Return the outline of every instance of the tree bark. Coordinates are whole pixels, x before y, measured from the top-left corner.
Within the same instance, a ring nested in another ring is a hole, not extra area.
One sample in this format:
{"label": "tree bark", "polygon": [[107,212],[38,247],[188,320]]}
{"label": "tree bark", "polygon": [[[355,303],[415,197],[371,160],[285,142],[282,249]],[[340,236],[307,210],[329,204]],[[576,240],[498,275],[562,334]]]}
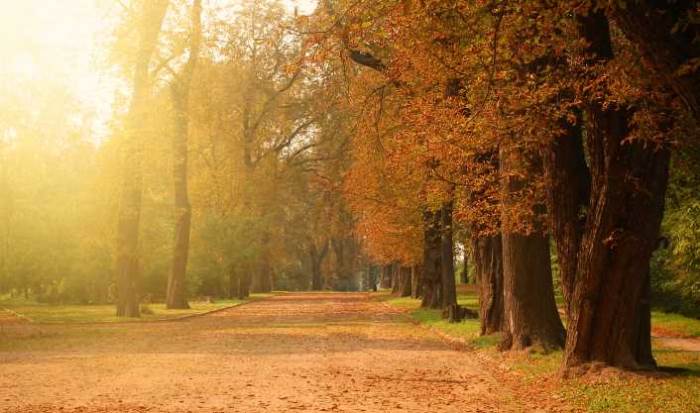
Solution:
{"label": "tree bark", "polygon": [[421,287],[421,266],[417,265],[413,265],[411,268],[411,298],[420,298],[421,296],[420,285]]}
{"label": "tree bark", "polygon": [[311,290],[315,291],[319,291],[323,288],[323,283],[321,269],[321,262],[316,260],[312,256],[311,260],[312,268],[312,283]]}
{"label": "tree bark", "polygon": [[443,205],[440,212],[441,220],[440,237],[441,235],[441,274],[442,296],[442,308],[450,309],[449,314],[449,322],[456,322],[460,321],[459,317],[460,311],[458,311],[454,265],[453,222],[452,224],[453,201],[451,200]]}
{"label": "tree bark", "polygon": [[310,245],[309,252],[309,258],[311,266],[312,272],[312,277],[311,290],[316,291],[320,291],[323,287],[323,278],[321,269],[321,265],[327,253],[329,247],[328,242],[324,242],[323,247],[319,250],[316,246],[315,242],[312,239],[309,244]]}
{"label": "tree bark", "polygon": [[395,295],[400,295],[401,287],[402,279],[401,281],[402,274],[400,265],[397,263],[393,263],[390,267],[391,286],[392,294]]}
{"label": "tree bark", "polygon": [[413,272],[412,267],[401,266],[399,270],[400,272],[400,280],[399,295],[402,297],[410,297],[412,293],[412,278]]}
{"label": "tree bark", "polygon": [[421,306],[431,308],[440,308],[442,301],[442,288],[441,284],[442,270],[441,258],[442,260],[440,227],[441,215],[439,210],[435,212],[426,210],[424,214],[424,251],[422,275],[422,301]]}
{"label": "tree bark", "polygon": [[391,265],[384,265],[383,267],[382,265],[380,284],[380,288],[384,289],[388,289],[392,288],[392,278]]}
{"label": "tree bark", "polygon": [[[544,233],[543,225],[539,220],[541,216],[536,205],[529,234],[519,228],[513,229],[504,224],[502,232],[504,304],[505,328],[502,349],[518,350],[533,346],[549,351],[562,348],[565,340],[564,328],[555,303],[551,266],[549,239]],[[529,184],[528,180],[535,176],[540,165],[536,154],[528,154],[521,148],[501,148],[499,157],[504,210],[503,223],[509,222],[509,209],[515,201],[512,196]],[[518,175],[523,171],[531,176],[524,177]]]}
{"label": "tree bark", "polygon": [[473,238],[472,245],[476,280],[479,290],[480,335],[487,335],[503,331],[505,327],[503,284],[503,267],[502,262],[503,256],[501,234],[488,237]]}
{"label": "tree bark", "polygon": [[590,194],[590,173],[586,162],[583,147],[581,126],[564,124],[565,134],[554,141],[544,157],[545,174],[549,190],[547,199],[551,230],[556,243],[560,282],[566,308],[567,318],[571,316],[571,298],[575,285],[578,260],[578,251],[585,224],[585,212]]}
{"label": "tree bark", "polygon": [[503,266],[505,329],[506,331],[503,348],[517,350],[524,349],[533,346],[539,347],[546,351],[562,348],[565,340],[564,328],[558,313],[554,296],[550,257],[549,240],[547,236],[539,234],[525,235],[510,233],[503,233]]}
{"label": "tree bark", "polygon": [[149,64],[157,42],[158,34],[168,6],[168,0],[155,0],[144,3],[140,12],[139,33],[140,39],[133,81],[133,93],[127,121],[121,196],[118,215],[115,268],[116,292],[116,315],[120,317],[140,317],[138,289],[138,244],[142,194],[142,143],[148,107],[149,81]]}
{"label": "tree bark", "polygon": [[239,295],[239,280],[235,270],[233,266],[232,266],[229,272],[228,281],[228,298],[231,299],[237,298]]}
{"label": "tree bark", "polygon": [[248,298],[250,294],[251,280],[250,270],[249,266],[245,266],[241,274],[239,274],[238,281],[238,299],[244,299]]}
{"label": "tree bark", "polygon": [[192,10],[189,56],[181,74],[173,80],[172,89],[173,104],[175,115],[175,129],[173,147],[173,162],[174,202],[176,214],[175,239],[171,272],[168,280],[166,300],[166,308],[171,309],[185,309],[189,307],[186,297],[186,288],[185,281],[189,252],[191,221],[191,208],[188,192],[188,150],[189,116],[189,89],[199,54],[201,39],[201,0],[194,0]]}
{"label": "tree bark", "polygon": [[369,266],[368,264],[368,276],[367,274],[368,281],[368,290],[375,292],[377,291],[377,280],[376,273],[375,269],[376,267],[370,264]]}
{"label": "tree bark", "polygon": [[463,243],[463,256],[462,271],[460,275],[461,276],[460,280],[462,284],[469,284],[470,282],[469,274],[468,269],[468,247],[467,249],[468,241],[469,236],[465,236]]}
{"label": "tree bark", "polygon": [[[649,283],[649,262],[658,238],[668,177],[669,151],[636,141],[626,142],[630,114],[627,109],[614,106],[604,106],[594,98],[586,101],[586,146],[588,151],[591,176],[591,194],[586,221],[579,248],[576,281],[571,300],[571,314],[568,324],[564,366],[569,372],[590,362],[597,362],[628,369],[652,368],[656,365],[650,353],[648,289]],[[596,59],[605,62],[613,57],[608,21],[601,13],[594,13],[579,19],[580,35],[588,41]]]}

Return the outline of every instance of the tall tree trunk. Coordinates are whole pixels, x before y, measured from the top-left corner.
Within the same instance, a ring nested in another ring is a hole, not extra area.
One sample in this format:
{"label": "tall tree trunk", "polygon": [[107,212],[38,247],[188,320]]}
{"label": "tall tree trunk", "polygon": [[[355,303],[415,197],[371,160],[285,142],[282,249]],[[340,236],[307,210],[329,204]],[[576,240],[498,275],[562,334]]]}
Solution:
{"label": "tall tree trunk", "polygon": [[472,241],[473,256],[476,278],[479,290],[480,335],[487,335],[504,331],[505,325],[503,285],[503,267],[502,263],[503,255],[501,234],[487,237],[474,237]]}
{"label": "tall tree trunk", "polygon": [[420,288],[421,284],[421,269],[424,267],[420,265],[412,265],[411,268],[411,298],[421,298],[421,292]]}
{"label": "tall tree trunk", "polygon": [[[449,202],[445,202],[440,211],[441,226],[440,230],[441,244],[441,273],[442,295],[442,308],[453,309],[448,313],[458,315],[457,306],[456,284],[454,266],[453,222],[452,224],[453,201],[451,199]],[[451,316],[449,322],[459,321],[459,319],[453,319]]]}
{"label": "tall tree trunk", "polygon": [[251,280],[250,266],[246,265],[243,270],[239,275],[238,280],[238,299],[244,299],[248,298],[250,294]]}
{"label": "tall tree trunk", "polygon": [[567,319],[571,316],[571,298],[575,285],[578,260],[578,251],[585,224],[585,209],[588,204],[590,193],[590,173],[586,162],[583,147],[581,126],[564,124],[565,134],[554,141],[544,157],[545,174],[549,190],[547,199],[551,230],[556,243],[560,282],[566,308]]}
{"label": "tall tree trunk", "polygon": [[237,298],[239,295],[239,279],[237,275],[234,267],[232,266],[229,271],[228,280],[228,298],[231,299]]}
{"label": "tall tree trunk", "polygon": [[411,268],[411,298],[420,298],[421,296],[420,285],[421,287],[421,272],[422,266],[418,265],[413,265]]}
{"label": "tall tree trunk", "polygon": [[392,278],[391,265],[383,265],[381,270],[380,287],[380,288],[384,289],[388,289],[392,287]]}
{"label": "tall tree trunk", "polygon": [[321,269],[321,262],[317,260],[312,258],[312,284],[311,289],[314,291],[319,291],[323,288],[323,283]]}
{"label": "tall tree trunk", "polygon": [[442,242],[440,229],[441,219],[440,211],[435,212],[426,210],[424,213],[424,251],[422,277],[421,279],[422,283],[422,307],[439,308],[442,302],[442,288],[441,284],[442,274],[442,266],[441,261],[442,257],[441,244]]}
{"label": "tall tree trunk", "polygon": [[460,280],[462,284],[469,284],[470,282],[468,267],[469,258],[468,257],[468,247],[469,237],[465,235],[463,243],[463,259],[461,276]]}
{"label": "tall tree trunk", "polygon": [[309,257],[312,273],[312,277],[311,290],[316,291],[320,291],[323,287],[323,278],[321,266],[329,247],[328,242],[324,242],[322,248],[319,250],[313,240],[309,240]]}
{"label": "tall tree trunk", "polygon": [[368,290],[376,292],[377,290],[377,284],[376,267],[373,265],[369,264],[368,267]]}
{"label": "tall tree trunk", "polygon": [[[564,365],[567,370],[592,362],[597,362],[628,369],[652,368],[656,365],[650,352],[648,289],[649,285],[649,262],[658,238],[668,177],[669,152],[637,141],[626,142],[630,115],[627,109],[611,106],[603,106],[597,99],[590,99],[586,103],[586,145],[588,150],[591,176],[590,200],[586,222],[580,244],[575,285],[571,299],[571,312],[567,327],[567,338]],[[601,13],[592,13],[579,19],[580,35],[590,43],[590,50],[600,62],[604,62],[613,58],[608,21]]]}
{"label": "tall tree trunk", "polygon": [[[655,150],[638,143],[622,143],[627,133],[627,117],[622,109],[603,109],[599,107],[590,109],[588,131],[589,147],[596,146],[591,158],[592,173],[591,202],[585,229],[580,246],[575,286],[571,299],[571,311],[568,327],[565,367],[573,367],[593,360],[620,367],[633,369],[654,367],[655,363],[649,353],[650,341],[648,322],[650,311],[648,303],[649,263],[657,241],[663,212],[665,191],[667,183],[669,155],[666,150]],[[647,331],[641,335],[640,328]]]}
{"label": "tall tree trunk", "polygon": [[543,235],[544,229],[540,219],[542,214],[537,210],[533,211],[530,234],[522,234],[519,228],[511,229],[511,217],[505,216],[510,213],[509,209],[516,201],[512,198],[529,184],[528,177],[519,176],[524,171],[534,177],[542,166],[536,154],[527,154],[523,148],[501,148],[500,152],[500,168],[503,196],[502,236],[505,331],[502,348],[518,350],[533,346],[549,351],[563,347],[565,338],[564,329],[556,305],[554,293],[551,266],[549,240],[548,236]]}
{"label": "tall tree trunk", "polygon": [[392,263],[390,268],[391,278],[391,284],[392,294],[396,295],[400,295],[402,281],[401,278],[402,276],[400,264],[396,263]]}
{"label": "tall tree trunk", "polygon": [[402,297],[410,297],[412,293],[412,276],[413,274],[412,267],[401,266],[399,270],[400,274],[400,282],[399,295]]}
{"label": "tall tree trunk", "polygon": [[116,315],[120,317],[140,317],[139,298],[137,289],[138,267],[138,245],[142,191],[142,171],[143,143],[148,106],[149,84],[149,65],[157,40],[161,25],[169,2],[165,0],[155,0],[142,3],[139,18],[139,45],[133,81],[133,93],[128,115],[124,156],[122,188],[118,214],[115,268],[116,292]]}
{"label": "tall tree trunk", "polygon": [[188,152],[189,106],[189,89],[199,54],[201,39],[201,0],[195,0],[192,9],[190,43],[189,56],[181,74],[173,80],[171,91],[175,118],[175,129],[173,147],[173,154],[174,202],[176,214],[175,239],[171,272],[168,281],[166,299],[166,308],[171,309],[184,309],[189,307],[186,297],[186,289],[185,280],[188,260],[191,222],[191,208],[188,192]]}
{"label": "tall tree trunk", "polygon": [[503,347],[518,350],[533,346],[540,347],[546,351],[562,348],[565,338],[564,329],[555,304],[551,267],[549,243],[547,236],[538,234],[526,235],[503,233],[504,312],[506,320],[506,333]]}

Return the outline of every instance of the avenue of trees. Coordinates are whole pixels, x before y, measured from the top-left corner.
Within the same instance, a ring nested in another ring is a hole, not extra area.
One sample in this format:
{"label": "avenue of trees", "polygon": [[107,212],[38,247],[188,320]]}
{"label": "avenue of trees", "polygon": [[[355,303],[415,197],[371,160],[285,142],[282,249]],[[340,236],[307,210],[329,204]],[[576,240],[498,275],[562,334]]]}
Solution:
{"label": "avenue of trees", "polygon": [[[380,285],[402,295],[420,298],[423,306],[443,309],[450,321],[459,321],[466,311],[457,305],[456,279],[478,284],[481,334],[502,334],[501,349],[564,349],[564,367],[571,372],[595,362],[628,369],[652,368],[650,313],[652,305],[700,316],[700,208],[698,103],[700,99],[700,11],[694,1],[602,0],[320,0],[311,14],[302,14],[280,1],[135,0],[117,3],[118,20],[107,43],[109,64],[124,85],[113,111],[109,136],[96,145],[80,118],[90,116],[64,88],[50,79],[3,82],[0,101],[0,293],[30,296],[44,302],[115,303],[118,316],[138,317],[141,303],[161,299],[170,308],[187,308],[189,298],[238,297],[274,290],[368,290]],[[556,294],[564,300],[559,313]]]}

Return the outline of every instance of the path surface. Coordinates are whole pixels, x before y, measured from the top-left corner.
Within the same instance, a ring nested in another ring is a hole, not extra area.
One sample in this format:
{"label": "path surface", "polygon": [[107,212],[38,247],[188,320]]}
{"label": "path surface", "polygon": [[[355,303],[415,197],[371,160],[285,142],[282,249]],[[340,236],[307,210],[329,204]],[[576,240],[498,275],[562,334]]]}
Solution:
{"label": "path surface", "polygon": [[305,294],[281,295],[209,315],[178,322],[54,326],[23,324],[4,326],[0,333],[0,411],[7,412],[419,412],[491,412],[534,411],[531,407],[523,405],[509,386],[495,377],[495,368],[472,352],[452,350],[429,330],[413,325],[399,312],[362,294]]}

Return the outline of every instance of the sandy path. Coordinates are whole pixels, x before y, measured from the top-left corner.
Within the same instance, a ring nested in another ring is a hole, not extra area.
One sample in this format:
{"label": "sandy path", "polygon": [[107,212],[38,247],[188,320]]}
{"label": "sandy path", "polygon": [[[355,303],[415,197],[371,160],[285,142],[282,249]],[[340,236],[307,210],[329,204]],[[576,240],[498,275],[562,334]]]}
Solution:
{"label": "sandy path", "polygon": [[0,412],[287,412],[483,412],[534,411],[518,402],[511,389],[493,376],[493,370],[472,353],[453,351],[428,330],[413,325],[397,311],[369,299],[366,294],[283,294],[282,295],[202,317],[177,322],[110,325],[86,325],[42,326],[23,324],[7,326],[0,332]]}

